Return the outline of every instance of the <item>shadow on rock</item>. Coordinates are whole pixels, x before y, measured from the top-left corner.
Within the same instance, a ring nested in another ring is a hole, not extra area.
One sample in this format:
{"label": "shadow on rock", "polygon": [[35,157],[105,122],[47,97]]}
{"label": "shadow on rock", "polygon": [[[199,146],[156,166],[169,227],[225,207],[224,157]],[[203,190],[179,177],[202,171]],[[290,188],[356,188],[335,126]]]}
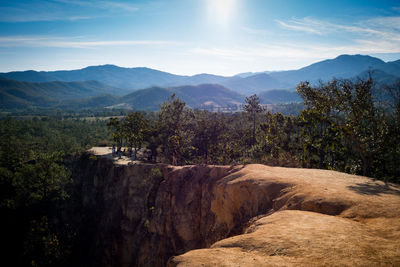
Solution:
{"label": "shadow on rock", "polygon": [[383,184],[368,182],[370,183],[358,183],[354,185],[348,186],[347,188],[359,194],[364,195],[376,195],[387,194],[400,195],[400,186],[396,185],[388,184]]}

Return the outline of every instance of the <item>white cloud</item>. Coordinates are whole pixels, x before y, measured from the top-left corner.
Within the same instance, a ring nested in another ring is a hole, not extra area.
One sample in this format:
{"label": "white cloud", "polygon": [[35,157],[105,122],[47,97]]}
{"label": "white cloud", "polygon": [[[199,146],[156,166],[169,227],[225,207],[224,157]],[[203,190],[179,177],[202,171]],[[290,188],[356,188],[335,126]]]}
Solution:
{"label": "white cloud", "polygon": [[282,28],[297,31],[320,35],[324,38],[327,37],[331,37],[340,42],[348,44],[344,46],[331,45],[322,39],[320,42],[326,44],[319,47],[329,55],[329,51],[344,53],[363,53],[367,54],[374,53],[394,53],[400,51],[400,16],[392,16],[390,17],[378,17],[347,24],[342,24],[308,18],[298,19],[293,19],[287,22],[277,21]]}
{"label": "white cloud", "polygon": [[333,58],[343,54],[368,54],[391,53],[399,52],[399,44],[383,40],[371,40],[357,39],[351,44],[347,45],[323,44],[301,43],[276,43],[264,44],[258,43],[251,46],[221,47],[198,47],[190,50],[190,53],[196,54],[200,56],[219,59],[221,62],[226,61],[238,62],[242,63],[249,62],[260,65],[260,62],[265,62],[265,69],[271,68],[270,62],[276,62],[274,69],[282,69],[282,66],[292,66],[291,69],[304,66],[306,61],[310,63],[329,58]]}
{"label": "white cloud", "polygon": [[292,20],[288,22],[284,22],[279,20],[275,20],[281,27],[286,29],[298,31],[306,32],[306,33],[322,35],[322,33],[320,29],[316,29],[318,28],[314,25],[306,24],[306,23],[296,20]]}
{"label": "white cloud", "polygon": [[[58,12],[50,13],[45,13],[47,12],[42,13],[38,12],[34,13],[30,13],[20,12],[22,13],[15,14],[11,14],[9,13],[1,16],[0,18],[0,22],[13,22],[11,23],[20,22],[28,22],[51,21],[72,21],[92,19],[96,17],[94,16],[86,16],[72,15],[68,15],[62,14]],[[1,13],[1,8],[0,11]]]}
{"label": "white cloud", "polygon": [[104,9],[119,9],[132,12],[132,11],[136,11],[139,9],[135,4],[131,3],[122,2],[114,1],[87,1],[67,0],[54,0],[57,2],[66,4],[84,6],[93,8]]}
{"label": "white cloud", "polygon": [[[16,3],[14,7],[0,5],[0,22],[24,22],[47,21],[71,21],[89,19],[108,16],[108,13],[135,12],[139,9],[136,4],[116,1],[97,1],[61,0],[41,0],[43,1],[22,2],[20,3],[16,1]],[[76,6],[80,6],[80,8],[76,8]]]}
{"label": "white cloud", "polygon": [[293,19],[286,22],[277,20],[277,22],[282,28],[297,31],[307,32],[312,34],[325,35],[341,33],[351,33],[357,35],[371,36],[397,39],[400,35],[400,16],[395,16],[393,17],[379,17],[360,21],[350,24],[343,24],[333,23],[326,21],[308,18],[298,19]]}
{"label": "white cloud", "polygon": [[265,36],[263,37],[270,35],[271,33],[270,31],[262,29],[258,29],[247,27],[243,27],[245,26],[241,27],[241,29],[245,32],[249,34],[261,36]]}
{"label": "white cloud", "polygon": [[84,38],[80,36],[70,37],[61,37],[39,36],[4,36],[0,38],[0,46],[5,47],[46,47],[69,48],[91,48],[111,46],[126,46],[149,45],[173,45],[180,44],[179,42],[160,40],[122,40],[100,41],[84,40]]}

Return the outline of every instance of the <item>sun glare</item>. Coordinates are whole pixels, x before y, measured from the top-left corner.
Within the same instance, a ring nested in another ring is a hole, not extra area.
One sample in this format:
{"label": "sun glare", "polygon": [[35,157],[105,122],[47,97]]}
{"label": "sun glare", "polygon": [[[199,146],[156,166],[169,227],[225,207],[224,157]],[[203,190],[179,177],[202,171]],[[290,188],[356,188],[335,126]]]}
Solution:
{"label": "sun glare", "polygon": [[212,21],[216,22],[219,26],[226,28],[230,23],[233,16],[236,8],[236,4],[237,0],[207,0],[208,15]]}

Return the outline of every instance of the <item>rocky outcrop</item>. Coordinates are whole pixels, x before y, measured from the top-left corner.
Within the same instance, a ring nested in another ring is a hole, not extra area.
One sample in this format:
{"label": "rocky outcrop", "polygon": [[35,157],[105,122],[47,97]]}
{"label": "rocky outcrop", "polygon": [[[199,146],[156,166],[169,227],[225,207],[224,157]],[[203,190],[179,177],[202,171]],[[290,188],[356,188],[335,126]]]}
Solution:
{"label": "rocky outcrop", "polygon": [[[386,263],[400,265],[400,187],[386,184],[368,178],[339,173],[334,171],[270,167],[262,165],[232,166],[209,166],[201,165],[176,167],[158,164],[146,164],[116,165],[109,158],[85,154],[76,164],[73,175],[80,192],[80,220],[84,222],[81,234],[87,245],[81,254],[86,256],[86,265],[97,266],[166,266],[190,266],[202,264],[212,266],[300,265],[309,263],[336,264],[347,264],[342,260],[350,255],[353,261],[348,261],[349,265]],[[369,246],[358,245],[366,240]]]}

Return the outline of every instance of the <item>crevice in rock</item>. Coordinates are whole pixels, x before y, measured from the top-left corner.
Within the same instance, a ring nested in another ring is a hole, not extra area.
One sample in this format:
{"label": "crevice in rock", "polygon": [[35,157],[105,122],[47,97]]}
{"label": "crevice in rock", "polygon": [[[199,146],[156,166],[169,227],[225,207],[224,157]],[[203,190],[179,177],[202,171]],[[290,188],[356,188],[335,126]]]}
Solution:
{"label": "crevice in rock", "polygon": [[258,219],[272,214],[278,211],[291,209],[317,212],[332,215],[338,215],[348,208],[352,203],[327,201],[320,199],[311,199],[296,192],[294,184],[286,181],[268,180],[259,181],[256,174],[254,179],[241,179],[241,166],[208,166],[202,165],[194,166],[176,167],[160,164],[139,164],[116,167],[110,160],[103,158],[92,158],[88,155],[84,155],[77,161],[74,176],[76,186],[80,193],[78,210],[84,214],[81,218],[82,227],[81,231],[87,240],[83,246],[86,255],[86,266],[164,266],[170,257],[194,249],[210,247],[214,242],[250,231],[249,226]]}

